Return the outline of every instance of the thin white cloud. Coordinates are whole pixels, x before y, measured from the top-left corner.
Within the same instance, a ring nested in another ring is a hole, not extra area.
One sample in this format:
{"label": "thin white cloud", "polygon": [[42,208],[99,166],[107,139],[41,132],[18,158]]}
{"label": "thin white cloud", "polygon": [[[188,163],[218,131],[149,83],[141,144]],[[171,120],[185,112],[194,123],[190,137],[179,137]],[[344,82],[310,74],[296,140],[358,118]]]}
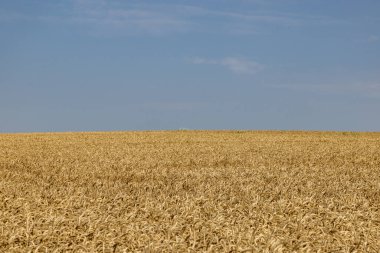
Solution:
{"label": "thin white cloud", "polygon": [[0,22],[5,22],[22,21],[26,21],[30,20],[30,17],[24,14],[17,12],[8,10],[4,10],[0,9]]}
{"label": "thin white cloud", "polygon": [[176,31],[174,32],[184,31],[189,24],[186,20],[176,16],[160,10],[142,5],[129,5],[123,4],[111,5],[112,1],[98,0],[93,1],[87,0],[74,0],[73,2],[74,10],[68,22],[84,25],[92,26],[92,28],[101,32],[128,33],[146,33],[159,34]]}
{"label": "thin white cloud", "polygon": [[281,88],[293,90],[298,91],[305,91],[331,93],[341,94],[342,93],[353,93],[363,95],[369,97],[376,98],[380,98],[380,82],[355,82],[351,83],[330,83],[308,84],[289,84],[271,85],[267,85],[274,88]]}
{"label": "thin white cloud", "polygon": [[216,18],[220,17],[226,19],[230,21],[234,21],[239,22],[243,24],[257,24],[262,23],[275,25],[282,26],[293,26],[316,25],[332,25],[347,24],[348,22],[344,20],[333,17],[317,15],[303,15],[292,13],[285,12],[265,11],[248,11],[244,10],[240,11],[230,11],[206,8],[188,5],[175,5],[167,7],[174,8],[174,12],[182,13],[180,15],[197,16],[204,16]]}
{"label": "thin white cloud", "polygon": [[205,103],[201,102],[185,102],[171,101],[168,101],[164,102],[153,102],[137,104],[136,106],[141,107],[139,108],[145,109],[161,111],[190,111],[196,109],[200,109],[205,106]]}
{"label": "thin white cloud", "polygon": [[[363,82],[361,83],[354,83],[350,85],[347,86],[346,89],[353,92],[356,92],[368,95],[368,96],[380,98],[380,82],[378,83],[374,82],[368,83]],[[343,88],[343,85],[339,86]]]}
{"label": "thin white cloud", "polygon": [[[130,5],[126,4],[114,6],[103,0],[97,0],[93,2],[88,0],[74,0],[74,12],[68,19],[70,23],[75,23],[81,25],[87,25],[91,26],[97,30],[134,33],[149,33],[158,34],[172,32],[184,32],[190,30],[194,30],[220,32],[229,32],[244,34],[252,34],[254,25],[260,23],[267,23],[275,25],[288,26],[298,25],[300,22],[291,17],[270,15],[266,14],[254,15],[249,15],[241,13],[213,10],[195,6],[168,4],[149,4],[151,5],[138,4]],[[210,23],[204,24],[204,17],[214,19],[218,25]]]}
{"label": "thin white cloud", "polygon": [[375,35],[370,35],[367,40],[367,41],[371,43],[380,41],[380,37]]}
{"label": "thin white cloud", "polygon": [[294,25],[298,25],[302,22],[295,17],[288,14],[280,13],[274,13],[276,14],[268,13],[252,13],[232,11],[228,11],[213,9],[209,9],[201,7],[185,5],[175,5],[171,6],[166,6],[173,9],[174,13],[179,13],[177,14],[193,17],[200,17],[205,16],[213,18],[220,18],[227,19],[227,22],[236,21],[246,23],[258,22],[267,23],[284,26]]}
{"label": "thin white cloud", "polygon": [[263,65],[251,60],[248,60],[243,58],[231,57],[227,57],[219,60],[196,57],[190,61],[194,64],[200,64],[217,65],[222,66],[237,74],[255,74],[263,70],[264,66]]}
{"label": "thin white cloud", "polygon": [[[247,11],[248,10],[233,11],[189,5],[154,3],[148,4],[138,1],[102,0],[70,0],[68,6],[61,3],[57,4],[58,13],[48,16],[41,16],[37,17],[29,16],[28,18],[43,22],[62,22],[81,27],[92,33],[99,34],[114,34],[118,35],[133,34],[160,34],[176,32],[185,32],[192,31],[224,33],[246,35],[258,34],[260,29],[266,29],[268,25],[273,26],[278,26],[295,27],[309,25],[330,25],[341,21],[332,18],[320,16],[305,16],[282,12]],[[16,13],[7,13],[6,14],[0,12],[0,20],[13,20],[26,19],[25,15]]]}
{"label": "thin white cloud", "polygon": [[225,58],[221,61],[221,65],[225,66],[234,72],[240,74],[255,74],[263,69],[262,65],[256,62],[238,58],[228,57],[229,58]]}
{"label": "thin white cloud", "polygon": [[107,4],[107,0],[74,0],[72,1],[75,6],[81,8],[85,8],[89,6],[93,6],[98,7],[106,6]]}

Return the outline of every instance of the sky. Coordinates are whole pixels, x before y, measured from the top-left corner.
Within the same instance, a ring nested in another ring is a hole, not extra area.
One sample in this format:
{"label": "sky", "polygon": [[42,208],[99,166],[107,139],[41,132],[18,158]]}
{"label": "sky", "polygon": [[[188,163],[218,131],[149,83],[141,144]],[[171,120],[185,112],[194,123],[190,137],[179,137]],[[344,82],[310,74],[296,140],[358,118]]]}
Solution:
{"label": "sky", "polygon": [[376,0],[179,0],[49,0],[1,0],[0,5],[0,132],[90,131],[188,129],[319,130],[348,131],[380,131],[380,1]]}

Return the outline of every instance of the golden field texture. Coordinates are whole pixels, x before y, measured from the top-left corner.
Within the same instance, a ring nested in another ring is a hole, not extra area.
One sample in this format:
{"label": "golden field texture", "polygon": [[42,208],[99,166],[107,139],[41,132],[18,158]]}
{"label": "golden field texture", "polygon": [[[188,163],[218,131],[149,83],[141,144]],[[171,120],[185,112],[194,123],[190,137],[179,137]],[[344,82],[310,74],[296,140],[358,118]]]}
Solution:
{"label": "golden field texture", "polygon": [[380,252],[380,133],[251,131],[158,131],[152,132],[37,133],[33,134],[0,134],[0,252]]}

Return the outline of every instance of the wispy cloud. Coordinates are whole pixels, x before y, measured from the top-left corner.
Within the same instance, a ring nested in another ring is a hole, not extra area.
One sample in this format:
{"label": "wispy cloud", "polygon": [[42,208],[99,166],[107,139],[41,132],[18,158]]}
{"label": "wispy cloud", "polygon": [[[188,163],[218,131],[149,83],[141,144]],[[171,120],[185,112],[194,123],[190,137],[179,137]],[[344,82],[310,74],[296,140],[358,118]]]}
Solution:
{"label": "wispy cloud", "polygon": [[135,105],[141,109],[146,109],[158,111],[191,111],[197,109],[201,109],[207,105],[203,102],[187,102],[171,101],[168,101],[164,102],[153,102],[137,104]]}
{"label": "wispy cloud", "polygon": [[380,82],[363,82],[359,83],[354,83],[347,85],[335,85],[335,88],[342,91],[346,91],[353,92],[366,95],[370,97],[380,98]]}
{"label": "wispy cloud", "polygon": [[0,22],[8,22],[21,21],[25,21],[30,20],[30,17],[27,15],[17,12],[8,10],[4,10],[0,9]]}
{"label": "wispy cloud", "polygon": [[[124,35],[133,34],[162,34],[194,31],[203,32],[224,33],[246,35],[259,34],[258,30],[266,29],[270,26],[291,27],[296,27],[308,25],[329,25],[342,22],[331,17],[315,16],[305,16],[282,12],[278,12],[238,10],[233,11],[202,6],[167,3],[155,3],[145,4],[139,1],[99,0],[71,0],[64,3],[57,4],[55,14],[35,17],[30,16],[27,18],[45,22],[63,22],[74,26],[81,27],[92,33]],[[20,13],[0,13],[0,20],[14,20],[25,19],[27,15]]]}
{"label": "wispy cloud", "polygon": [[88,25],[95,29],[108,32],[129,33],[143,33],[160,34],[170,32],[178,32],[186,30],[189,23],[187,20],[159,9],[146,6],[141,4],[129,5],[123,4],[116,2],[101,0],[96,0],[92,1],[88,0],[74,0],[73,3],[74,9],[67,21],[81,25]]}
{"label": "wispy cloud", "polygon": [[196,57],[190,61],[194,64],[198,64],[217,65],[222,66],[237,74],[255,74],[263,70],[264,66],[263,65],[251,60],[248,60],[243,58],[231,57],[227,57],[219,60]]}
{"label": "wispy cloud", "polygon": [[376,98],[376,99],[380,98],[380,82],[355,82],[351,83],[329,83],[307,84],[289,84],[271,85],[267,85],[273,88],[279,88],[292,90],[297,91],[322,92],[325,93],[333,93],[337,94],[348,93],[354,94],[363,95],[367,97]]}
{"label": "wispy cloud", "polygon": [[368,42],[372,43],[380,41],[380,37],[375,35],[370,35],[367,40]]}
{"label": "wispy cloud", "polygon": [[239,22],[243,24],[270,24],[280,26],[297,26],[320,25],[331,25],[348,24],[347,20],[338,19],[334,17],[325,16],[317,15],[304,15],[286,12],[270,11],[258,11],[260,10],[252,11],[243,10],[237,11],[230,11],[219,9],[213,9],[196,6],[186,5],[174,5],[175,9],[175,12],[179,12],[183,15],[196,16],[205,16],[213,18],[222,18],[228,21],[232,21]]}

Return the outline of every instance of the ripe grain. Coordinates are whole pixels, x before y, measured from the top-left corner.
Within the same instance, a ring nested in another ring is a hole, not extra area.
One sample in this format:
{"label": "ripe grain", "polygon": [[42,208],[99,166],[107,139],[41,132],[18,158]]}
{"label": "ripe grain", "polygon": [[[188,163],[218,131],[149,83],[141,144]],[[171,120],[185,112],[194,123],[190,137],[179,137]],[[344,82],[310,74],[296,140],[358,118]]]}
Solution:
{"label": "ripe grain", "polygon": [[146,132],[37,133],[29,134],[0,134],[0,252],[335,252],[380,252],[380,133],[255,131],[154,131]]}

